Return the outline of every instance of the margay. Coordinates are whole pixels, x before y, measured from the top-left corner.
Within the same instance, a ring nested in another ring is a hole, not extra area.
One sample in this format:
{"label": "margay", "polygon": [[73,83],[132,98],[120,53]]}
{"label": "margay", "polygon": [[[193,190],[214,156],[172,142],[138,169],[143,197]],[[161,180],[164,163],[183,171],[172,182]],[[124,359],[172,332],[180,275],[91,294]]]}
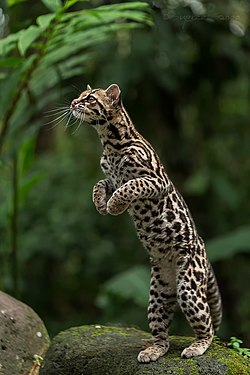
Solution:
{"label": "margay", "polygon": [[121,99],[121,93],[118,85],[113,84],[106,89],[91,89],[89,85],[86,91],[82,92],[78,98],[72,101],[70,109],[74,116],[92,125],[97,131],[103,146],[103,153],[101,159],[101,167],[106,177],[95,185],[93,189],[93,201],[98,211],[102,214],[118,215],[127,210],[134,222],[138,236],[149,255],[151,266],[151,273],[150,296],[148,310],[149,325],[155,340],[153,344],[140,352],[138,356],[138,362],[147,362],[154,361],[167,352],[169,347],[168,331],[177,301],[196,335],[196,341],[182,351],[181,356],[186,358],[202,355],[207,349],[212,341],[214,333],[219,327],[222,315],[220,294],[212,268],[207,257],[203,240],[198,234],[194,222],[187,206],[183,198],[172,183],[152,146],[137,131],[123,106]]}

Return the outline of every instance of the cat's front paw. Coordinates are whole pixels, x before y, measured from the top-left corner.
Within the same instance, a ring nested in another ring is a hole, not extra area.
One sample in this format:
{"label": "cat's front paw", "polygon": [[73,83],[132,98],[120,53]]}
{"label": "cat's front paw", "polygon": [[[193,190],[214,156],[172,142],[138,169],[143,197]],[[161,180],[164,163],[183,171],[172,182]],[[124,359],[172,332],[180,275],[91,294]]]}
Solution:
{"label": "cat's front paw", "polygon": [[94,204],[98,212],[103,215],[106,215],[107,213],[106,197],[105,188],[103,184],[103,181],[99,181],[94,187],[93,189],[92,198]]}
{"label": "cat's front paw", "polygon": [[129,203],[127,202],[118,201],[117,199],[114,199],[114,197],[111,197],[107,203],[107,212],[110,214],[115,216],[121,214],[125,211],[126,211],[129,206]]}
{"label": "cat's front paw", "polygon": [[100,204],[96,204],[94,201],[96,209],[101,215],[107,215],[108,211],[107,213],[107,207],[106,202],[102,204],[98,203]]}

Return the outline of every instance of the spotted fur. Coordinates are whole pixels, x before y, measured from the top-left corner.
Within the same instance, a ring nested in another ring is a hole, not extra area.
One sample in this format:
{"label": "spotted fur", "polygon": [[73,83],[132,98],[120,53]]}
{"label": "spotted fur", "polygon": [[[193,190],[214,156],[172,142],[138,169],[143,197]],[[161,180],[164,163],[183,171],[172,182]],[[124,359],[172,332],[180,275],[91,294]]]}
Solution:
{"label": "spotted fur", "polygon": [[152,146],[138,133],[123,106],[119,87],[114,84],[105,90],[88,88],[78,98],[73,100],[70,107],[74,116],[83,120],[92,125],[97,131],[103,146],[103,153],[101,159],[101,167],[106,177],[95,185],[93,189],[93,201],[99,213],[104,214],[118,215],[127,210],[132,218],[139,238],[149,254],[151,266],[151,273],[150,294],[148,312],[149,325],[155,340],[153,344],[140,352],[138,356],[138,362],[147,362],[154,361],[167,352],[169,347],[168,332],[177,301],[195,333],[196,341],[182,351],[181,357],[187,358],[202,355],[207,349],[212,341],[214,333],[219,327],[222,315],[220,294],[212,268],[207,257],[203,240],[198,233],[189,210],[183,198],[172,183]]}

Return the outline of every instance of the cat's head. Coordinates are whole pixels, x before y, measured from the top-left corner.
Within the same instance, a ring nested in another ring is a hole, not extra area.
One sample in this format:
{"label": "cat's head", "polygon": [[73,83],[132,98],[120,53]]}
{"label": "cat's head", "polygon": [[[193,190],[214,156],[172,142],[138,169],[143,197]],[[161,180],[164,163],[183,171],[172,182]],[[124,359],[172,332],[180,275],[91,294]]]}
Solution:
{"label": "cat's head", "polygon": [[114,118],[121,107],[121,92],[119,86],[116,84],[111,84],[106,90],[98,88],[99,89],[93,89],[88,85],[86,90],[81,93],[79,97],[75,99],[71,102],[70,109],[74,117],[93,125],[102,125],[110,121]]}

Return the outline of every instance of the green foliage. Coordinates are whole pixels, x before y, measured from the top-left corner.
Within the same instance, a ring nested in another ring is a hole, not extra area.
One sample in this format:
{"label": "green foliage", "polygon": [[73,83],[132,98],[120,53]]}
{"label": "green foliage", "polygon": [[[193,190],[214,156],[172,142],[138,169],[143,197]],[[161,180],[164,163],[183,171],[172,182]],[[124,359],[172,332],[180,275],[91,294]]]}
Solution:
{"label": "green foliage", "polygon": [[[1,35],[8,33],[0,42],[0,88],[1,92],[0,109],[1,116],[0,131],[0,193],[2,198],[0,206],[0,258],[1,264],[0,287],[13,292],[10,251],[12,244],[11,237],[16,237],[18,270],[22,299],[34,307],[44,318],[52,333],[72,324],[117,322],[147,327],[146,310],[149,274],[147,257],[136,237],[135,231],[127,215],[115,218],[97,215],[91,201],[92,186],[101,176],[99,169],[99,156],[101,152],[96,135],[86,128],[78,130],[73,137],[74,127],[64,128],[64,120],[54,129],[42,126],[49,120],[44,112],[66,105],[78,94],[72,88],[72,84],[80,91],[88,82],[93,87],[104,87],[115,81],[121,86],[125,105],[139,130],[156,148],[170,176],[187,201],[199,230],[206,241],[209,255],[212,260],[223,296],[225,316],[220,335],[229,337],[233,326],[237,328],[236,334],[249,341],[250,321],[249,289],[241,286],[249,284],[249,261],[250,167],[249,160],[250,118],[249,95],[250,76],[249,63],[250,52],[249,9],[247,2],[234,0],[227,4],[222,1],[166,1],[117,3],[100,1],[97,8],[94,1],[31,1],[8,0],[8,17],[10,21],[4,31],[0,24]],[[186,332],[178,311],[175,320],[178,334]],[[19,200],[14,211],[14,186]],[[17,225],[15,231],[10,232],[13,216]]]}
{"label": "green foliage", "polygon": [[250,359],[250,348],[242,348],[241,345],[244,342],[236,337],[231,337],[229,342],[228,345],[229,346],[234,350],[244,357]]}
{"label": "green foliage", "polygon": [[[2,65],[7,68],[3,73],[3,78],[0,82],[0,89],[4,91],[6,86],[14,88],[7,91],[1,109],[3,120],[0,135],[0,150],[6,141],[6,137],[9,133],[12,137],[17,131],[20,136],[20,129],[27,124],[35,110],[40,110],[50,103],[53,91],[62,79],[67,79],[79,74],[79,66],[83,64],[87,70],[91,57],[90,48],[108,39],[118,31],[124,29],[131,29],[151,24],[148,4],[139,2],[118,4],[103,6],[96,8],[71,11],[67,11],[74,2],[66,2],[64,7],[60,1],[43,1],[55,13],[37,16],[36,24],[9,35],[0,42],[0,52],[2,56]],[[43,95],[45,89],[50,90],[47,95]],[[26,110],[32,106],[32,110]]]}
{"label": "green foliage", "polygon": [[[57,12],[61,10],[63,5],[61,0],[42,0],[42,1],[47,7],[47,8],[53,12]],[[68,2],[67,0],[66,3]]]}
{"label": "green foliage", "polygon": [[24,2],[28,0],[7,0],[7,2],[9,6],[10,7],[17,4],[21,2]]}
{"label": "green foliage", "polygon": [[18,193],[19,199],[19,207],[21,207],[24,203],[28,194],[33,188],[36,184],[40,182],[43,177],[39,172],[35,171],[30,172],[31,167],[32,168],[35,157],[35,138],[31,137],[24,140],[20,146],[18,152],[18,169],[17,174],[18,172],[19,183],[18,187],[19,191]]}
{"label": "green foliage", "polygon": [[[57,87],[61,80],[71,78],[79,73],[79,66],[83,64],[87,70],[92,56],[90,50],[95,45],[103,42],[122,29],[131,29],[151,24],[148,5],[144,3],[132,3],[116,4],[97,8],[68,11],[68,9],[78,1],[66,1],[64,5],[60,0],[43,0],[43,2],[53,13],[36,16],[36,25],[31,25],[16,32],[11,33],[0,41],[1,65],[3,69],[0,82],[0,90],[5,93],[0,108],[2,119],[0,131],[0,154],[4,152],[7,158],[13,158],[12,172],[6,177],[12,179],[12,186],[1,211],[0,220],[9,222],[12,259],[13,281],[17,291],[18,243],[18,213],[29,192],[41,179],[41,173],[26,174],[26,168],[32,164],[37,134],[41,123],[41,116],[33,116],[47,106],[58,91]],[[9,5],[11,6],[17,3],[12,1]],[[5,162],[3,158],[3,169]]]}
{"label": "green foliage", "polygon": [[[108,216],[102,217],[97,213],[91,201],[91,189],[98,176],[98,153],[94,156],[91,151],[96,148],[96,137],[88,135],[88,142],[83,149],[81,137],[74,140],[74,145],[60,128],[57,132],[60,140],[56,154],[37,161],[33,164],[33,171],[38,170],[44,176],[40,183],[33,188],[21,209],[20,216],[20,259],[22,266],[22,274],[26,276],[22,291],[24,299],[36,303],[42,315],[49,310],[59,315],[59,320],[65,320],[68,326],[66,315],[70,312],[71,319],[93,323],[97,321],[105,322],[104,314],[107,319],[115,320],[117,309],[124,313],[123,320],[130,315],[131,323],[140,321],[139,316],[145,309],[140,309],[148,293],[148,272],[142,266],[134,267],[134,278],[132,271],[124,275],[122,270],[130,268],[132,263],[141,264],[146,261],[144,253],[141,249],[131,224],[126,215],[116,218]],[[130,292],[122,297],[118,296],[123,287],[122,282],[130,283]],[[46,315],[47,326],[54,332],[57,328],[51,317]],[[80,132],[83,138],[87,137],[87,128]],[[114,273],[118,275],[114,287],[112,280]],[[135,306],[135,315],[131,315],[131,306]],[[103,312],[103,318],[98,315],[100,308]],[[52,274],[53,276],[53,286],[49,286]],[[88,168],[90,159],[93,168]],[[109,302],[105,304],[98,303],[105,300]],[[141,296],[136,296],[136,291],[140,292]],[[110,307],[115,301],[114,310]],[[123,278],[119,283],[119,274]],[[127,233],[134,233],[129,238]],[[112,227],[112,234],[108,229]],[[132,276],[131,283],[128,279]],[[40,293],[36,293],[39,287]],[[77,300],[74,299],[77,292]],[[134,319],[137,313],[138,319]]]}
{"label": "green foliage", "polygon": [[98,297],[97,302],[100,307],[105,308],[111,304],[112,304],[112,298],[119,298],[126,301],[132,301],[138,305],[146,308],[148,301],[148,291],[150,279],[150,276],[148,267],[142,266],[137,266],[131,268],[127,271],[121,273],[108,280],[107,282],[103,284],[101,293]]}
{"label": "green foliage", "polygon": [[226,235],[220,236],[208,241],[207,246],[208,253],[211,260],[215,261],[231,257],[240,252],[250,252],[250,227],[247,227],[241,228],[236,229],[238,230],[233,231]]}

